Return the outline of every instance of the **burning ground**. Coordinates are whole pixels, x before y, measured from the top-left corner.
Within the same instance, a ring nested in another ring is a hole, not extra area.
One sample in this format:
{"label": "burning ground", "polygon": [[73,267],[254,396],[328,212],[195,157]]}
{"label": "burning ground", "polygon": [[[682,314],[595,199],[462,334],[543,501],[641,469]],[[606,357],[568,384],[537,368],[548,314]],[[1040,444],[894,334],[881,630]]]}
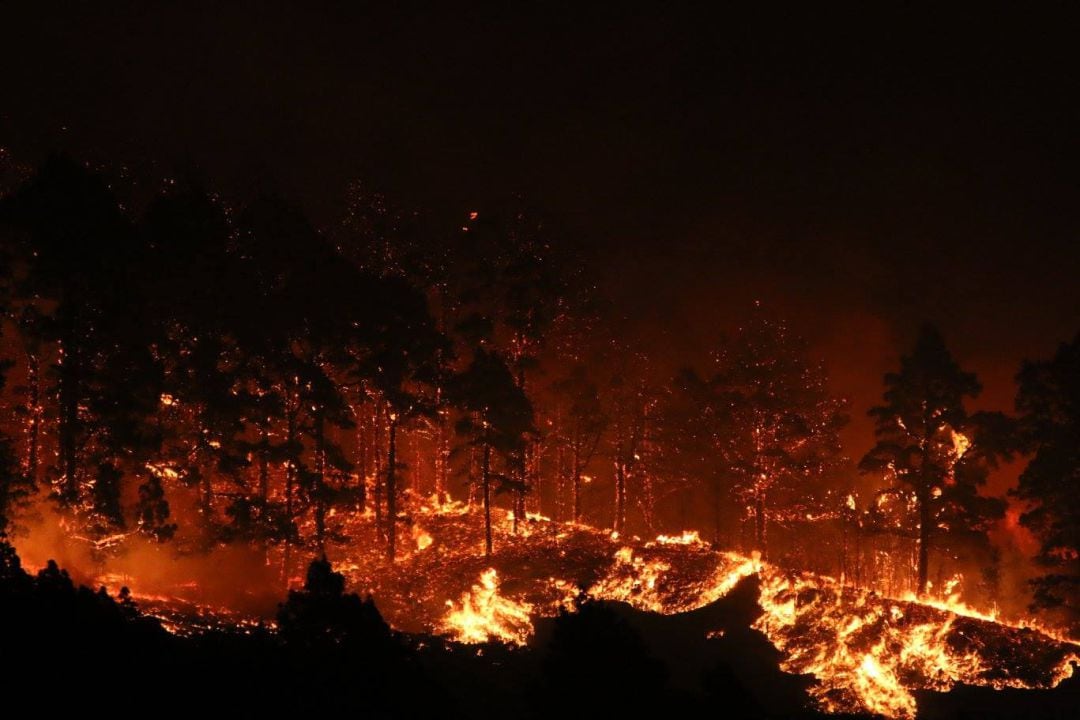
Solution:
{"label": "burning ground", "polygon": [[[425,516],[423,532],[433,540],[388,572],[365,574],[363,563],[345,563],[358,586],[368,586],[391,623],[408,630],[441,633],[462,642],[496,641],[526,643],[532,633],[533,620],[572,606],[578,591],[594,599],[624,602],[640,611],[684,617],[725,597],[742,583],[757,586],[761,614],[752,623],[782,654],[782,668],[789,673],[813,675],[818,681],[809,691],[818,707],[829,712],[870,712],[897,718],[916,715],[915,691],[946,691],[959,684],[1003,688],[1050,688],[1071,675],[1080,647],[1040,630],[1001,624],[960,605],[941,601],[930,604],[888,598],[841,585],[834,579],[788,572],[755,558],[712,550],[692,533],[646,541],[531,517],[517,537],[509,532],[510,520],[504,517],[498,551],[489,561],[479,553],[461,553],[462,548],[479,548],[482,540],[464,508],[452,508]],[[722,637],[725,627],[706,628],[715,637]]]}
{"label": "burning ground", "polygon": [[[495,554],[484,557],[482,522],[466,505],[451,503],[438,508],[416,502],[409,550],[391,566],[373,546],[359,542],[336,548],[330,559],[347,577],[349,589],[372,596],[389,625],[415,638],[438,637],[445,648],[475,645],[478,653],[520,652],[512,648],[544,644],[551,633],[551,618],[576,610],[585,599],[609,601],[656,647],[664,648],[674,684],[694,685],[718,655],[732,658],[739,681],[752,689],[761,682],[760,664],[777,663],[791,679],[786,692],[762,686],[756,696],[781,703],[775,713],[804,697],[809,706],[828,713],[868,713],[900,718],[915,717],[920,697],[964,687],[994,689],[1049,689],[1071,677],[1080,647],[1049,631],[1000,622],[950,599],[894,599],[844,585],[835,579],[787,571],[753,557],[713,550],[692,532],[646,540],[530,515],[514,532],[510,513],[497,512]],[[187,634],[213,629],[254,627],[261,621],[255,612],[199,602],[196,583],[142,587],[137,576],[104,575],[98,581],[132,584],[138,604],[172,631]],[[359,517],[347,530],[352,537],[375,536],[371,518]]]}

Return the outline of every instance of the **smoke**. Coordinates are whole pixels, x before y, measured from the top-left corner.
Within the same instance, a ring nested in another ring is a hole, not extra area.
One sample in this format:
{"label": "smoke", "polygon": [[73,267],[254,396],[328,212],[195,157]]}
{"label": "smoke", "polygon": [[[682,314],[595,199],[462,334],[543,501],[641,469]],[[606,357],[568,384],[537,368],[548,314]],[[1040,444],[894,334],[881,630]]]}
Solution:
{"label": "smoke", "polygon": [[182,544],[172,542],[160,543],[135,531],[126,531],[96,543],[67,530],[68,520],[48,502],[38,502],[28,517],[21,519],[13,543],[27,572],[34,573],[52,560],[68,572],[74,582],[93,588],[104,586],[113,594],[128,586],[137,600],[161,597],[178,598],[199,604],[212,605],[270,620],[287,591],[280,573],[280,563],[272,561],[281,553],[270,553],[245,543],[220,545],[208,550],[185,549]]}

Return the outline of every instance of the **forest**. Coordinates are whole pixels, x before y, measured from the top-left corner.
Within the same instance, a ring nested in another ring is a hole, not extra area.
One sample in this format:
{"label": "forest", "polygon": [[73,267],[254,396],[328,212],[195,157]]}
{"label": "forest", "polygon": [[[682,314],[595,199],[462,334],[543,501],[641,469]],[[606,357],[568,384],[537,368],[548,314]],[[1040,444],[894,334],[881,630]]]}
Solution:
{"label": "forest", "polygon": [[[431,673],[487,673],[450,649],[421,651],[389,630],[444,633],[463,642],[531,644],[534,615],[558,616],[544,675],[567,697],[589,697],[568,667],[589,666],[583,638],[599,632],[622,677],[638,672],[657,707],[700,702],[720,691],[754,717],[759,702],[722,660],[691,700],[662,690],[664,671],[606,599],[666,614],[692,612],[756,574],[765,618],[755,622],[774,645],[801,641],[775,622],[785,601],[771,572],[813,573],[813,592],[859,592],[951,612],[1005,625],[990,636],[1033,622],[1056,639],[1080,630],[1080,335],[1016,369],[1015,407],[992,411],[972,409],[982,387],[928,321],[882,382],[880,403],[871,409],[875,444],[862,458],[847,453],[840,433],[851,419],[849,400],[832,390],[826,365],[790,323],[763,303],[748,299],[738,324],[716,338],[703,363],[654,357],[595,284],[584,255],[520,196],[465,212],[455,228],[354,182],[336,224],[320,227],[269,188],[238,199],[216,193],[209,178],[139,178],[57,153],[34,168],[5,155],[1,191],[4,439],[0,445],[0,525],[9,618],[70,604],[93,621],[60,641],[124,627],[108,652],[183,652],[224,664],[231,655],[270,653],[265,670],[302,693],[315,676],[290,674],[288,664],[305,657],[324,671],[374,673],[391,687],[425,687],[423,716],[443,692]],[[909,716],[915,701],[836,689],[861,672],[833,659],[830,666],[795,669],[835,680],[818,698],[819,709]],[[519,584],[540,572],[532,566],[573,550],[574,582],[551,579],[541,592],[566,595],[552,606],[502,597],[497,573]],[[1004,559],[1000,535],[1010,509],[1038,546],[1029,557]],[[678,600],[705,553],[729,573],[694,601]],[[986,492],[987,477],[1010,461],[1024,463],[1017,485],[1002,496]],[[204,614],[223,635],[170,640],[137,606],[186,638]],[[735,592],[709,612],[748,618]],[[951,669],[960,683],[982,684],[983,665]],[[1002,581],[1005,562],[1024,564],[1024,584]],[[517,654],[504,661],[526,677],[534,660]],[[768,654],[763,645],[743,639],[736,656]],[[609,543],[627,543],[601,580]],[[456,604],[450,594],[479,574],[482,580]],[[1023,680],[1022,688],[1057,685],[1059,669],[1048,679]],[[657,549],[687,547],[683,562],[656,554]],[[346,593],[334,565],[368,598]],[[932,621],[942,634],[953,631],[954,619]],[[397,706],[384,688],[374,706]],[[180,601],[204,610],[159,610]]]}
{"label": "forest", "polygon": [[[135,536],[194,555],[226,545],[246,547],[274,572],[283,590],[315,558],[347,543],[374,547],[392,564],[411,537],[415,505],[460,500],[480,509],[486,540],[476,553],[493,553],[491,507],[508,510],[515,526],[542,517],[645,536],[695,529],[717,549],[754,550],[788,568],[812,570],[861,587],[924,594],[962,576],[965,595],[987,605],[1023,589],[999,587],[991,531],[1011,502],[1025,509],[1019,521],[1039,539],[1029,603],[1074,628],[1078,621],[1077,461],[1079,337],[1063,343],[1053,358],[1034,358],[1017,369],[1016,405],[1005,412],[969,411],[981,383],[951,355],[945,339],[928,323],[883,383],[881,404],[872,409],[877,443],[865,457],[848,458],[837,434],[848,419],[848,402],[828,389],[825,362],[811,355],[796,329],[749,300],[741,324],[717,339],[707,364],[666,370],[620,329],[618,313],[595,293],[576,250],[522,200],[463,215],[460,227],[434,229],[427,218],[355,183],[338,225],[318,229],[285,199],[268,191],[237,202],[192,179],[165,179],[152,188],[59,155],[32,169],[6,158],[2,216],[4,231],[5,466],[0,511],[12,539],[39,522],[59,522],[68,536],[106,559]],[[990,470],[1016,454],[1028,460],[1017,487],[1005,498],[981,492]],[[359,536],[346,530],[356,515],[372,519]]]}

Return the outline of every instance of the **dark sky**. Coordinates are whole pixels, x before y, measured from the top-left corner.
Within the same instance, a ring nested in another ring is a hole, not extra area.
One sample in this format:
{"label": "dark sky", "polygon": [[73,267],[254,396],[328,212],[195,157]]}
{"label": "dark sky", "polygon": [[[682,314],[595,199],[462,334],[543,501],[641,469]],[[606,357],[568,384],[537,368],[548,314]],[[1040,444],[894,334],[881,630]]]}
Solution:
{"label": "dark sky", "polygon": [[[1080,329],[1080,199],[1078,195],[1080,78],[1072,27],[1065,16],[925,15],[912,11],[873,15],[737,16],[714,3],[701,13],[614,7],[583,10],[578,3],[504,3],[501,10],[399,3],[174,3],[4,4],[0,21],[0,145],[31,161],[55,147],[167,174],[176,166],[197,166],[228,192],[270,176],[318,221],[331,221],[347,181],[360,177],[408,204],[451,216],[508,191],[522,192],[552,216],[603,265],[597,281],[672,354],[694,355],[757,298],[787,314],[828,360],[839,388],[853,397],[857,416],[878,397],[881,378],[925,318],[939,323],[961,361],[983,375],[987,405],[1011,405],[1011,378],[1021,357],[1044,355]],[[853,453],[870,443],[864,421],[850,430]]]}

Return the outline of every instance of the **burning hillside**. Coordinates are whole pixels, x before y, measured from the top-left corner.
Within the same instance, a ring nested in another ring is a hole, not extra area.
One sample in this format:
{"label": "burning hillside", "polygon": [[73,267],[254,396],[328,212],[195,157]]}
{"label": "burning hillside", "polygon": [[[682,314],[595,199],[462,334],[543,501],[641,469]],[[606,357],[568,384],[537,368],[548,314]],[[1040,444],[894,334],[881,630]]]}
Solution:
{"label": "burning hillside", "polygon": [[[753,582],[761,612],[752,625],[781,653],[783,671],[816,678],[809,690],[814,705],[825,712],[869,712],[902,719],[915,716],[917,690],[947,691],[960,684],[993,688],[1051,688],[1073,673],[1080,647],[1049,631],[999,622],[952,599],[895,599],[845,585],[829,577],[787,571],[753,556],[714,550],[693,532],[647,540],[530,514],[515,527],[511,512],[494,512],[495,553],[486,558],[482,517],[463,503],[436,504],[411,497],[411,543],[391,565],[376,546],[359,540],[376,534],[371,514],[353,517],[342,530],[357,541],[334,547],[330,558],[356,591],[372,594],[391,627],[416,635],[438,635],[462,644],[498,642],[517,647],[531,644],[538,620],[574,608],[584,598],[624,603],[637,610],[677,619],[722,600],[742,583]],[[167,584],[129,572],[108,572],[93,579],[115,590],[129,584],[140,606],[176,634],[253,627],[269,620],[272,606],[265,607],[261,621],[251,605],[210,604],[196,581]],[[707,627],[697,634],[702,644],[725,634],[723,627]],[[265,558],[269,566],[279,565],[278,552]]]}
{"label": "burning hillside", "polygon": [[414,516],[417,540],[412,550],[391,567],[374,556],[345,554],[339,561],[355,587],[371,592],[391,625],[412,632],[441,634],[462,643],[496,642],[528,644],[536,618],[557,614],[559,608],[572,608],[579,592],[596,599],[627,603],[637,609],[669,616],[687,613],[719,600],[749,576],[758,577],[760,614],[754,625],[783,655],[783,670],[816,677],[811,693],[817,706],[828,712],[871,712],[893,717],[913,717],[916,711],[915,690],[946,691],[957,685],[1048,689],[1072,674],[1080,647],[1045,631],[996,622],[954,602],[893,599],[843,585],[830,578],[784,571],[755,557],[713,550],[693,533],[647,541],[530,515],[514,536],[510,514],[499,513],[494,556],[487,560],[480,551],[483,544],[482,524],[464,505],[449,505],[437,510],[429,506]]}

